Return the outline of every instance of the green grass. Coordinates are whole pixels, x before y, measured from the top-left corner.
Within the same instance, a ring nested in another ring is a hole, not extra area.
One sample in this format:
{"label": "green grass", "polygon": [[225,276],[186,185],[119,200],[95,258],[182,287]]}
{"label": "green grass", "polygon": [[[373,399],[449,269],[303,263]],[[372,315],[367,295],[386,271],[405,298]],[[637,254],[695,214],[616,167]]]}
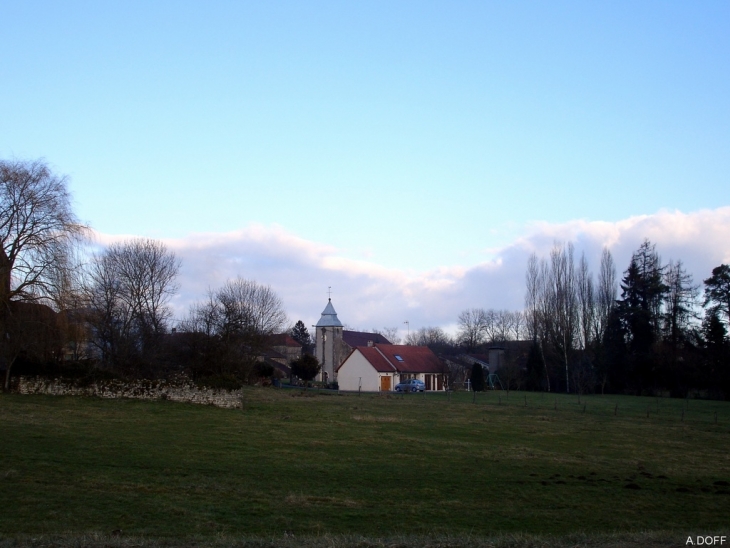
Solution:
{"label": "green grass", "polygon": [[606,396],[582,397],[518,392],[473,394],[384,396],[330,395],[271,389],[246,389],[243,411],[164,402],[40,396],[0,395],[0,536],[109,534],[116,529],[138,537],[221,538],[238,535],[272,538],[333,535],[461,537],[505,535],[610,535],[616,532],[667,531],[697,535],[727,529],[730,504],[730,405],[723,402]]}

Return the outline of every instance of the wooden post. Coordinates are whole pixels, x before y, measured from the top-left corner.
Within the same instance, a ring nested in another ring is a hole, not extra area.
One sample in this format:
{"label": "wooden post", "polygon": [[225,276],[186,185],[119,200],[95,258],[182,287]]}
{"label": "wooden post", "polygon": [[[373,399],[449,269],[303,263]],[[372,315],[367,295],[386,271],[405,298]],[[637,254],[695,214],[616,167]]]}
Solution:
{"label": "wooden post", "polygon": [[614,415],[617,416],[618,407],[618,403],[617,405],[616,403],[614,411]]}

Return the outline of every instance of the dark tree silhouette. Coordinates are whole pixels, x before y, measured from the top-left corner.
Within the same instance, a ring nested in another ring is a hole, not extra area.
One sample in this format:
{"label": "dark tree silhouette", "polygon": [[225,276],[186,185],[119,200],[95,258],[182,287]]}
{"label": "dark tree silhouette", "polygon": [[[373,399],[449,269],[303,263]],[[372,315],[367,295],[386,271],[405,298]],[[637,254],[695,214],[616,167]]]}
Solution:
{"label": "dark tree silhouette", "polygon": [[321,366],[318,360],[313,356],[306,354],[300,358],[291,362],[291,373],[307,383],[316,377],[321,370]]}
{"label": "dark tree silhouette", "polygon": [[471,376],[471,385],[472,389],[476,392],[480,392],[484,390],[485,385],[484,374],[482,366],[478,363],[474,363],[472,367]]}
{"label": "dark tree silhouette", "polygon": [[723,264],[713,269],[712,276],[704,281],[705,289],[705,306],[712,304],[725,316],[725,320],[730,324],[730,265]]}
{"label": "dark tree silhouette", "polygon": [[301,344],[305,349],[312,345],[312,340],[310,335],[304,323],[299,319],[294,326],[290,334],[292,338]]}
{"label": "dark tree silhouette", "polygon": [[26,323],[23,318],[14,318],[14,312],[28,309],[11,306],[12,302],[32,302],[56,305],[58,293],[68,286],[67,280],[73,268],[73,248],[86,234],[88,228],[78,222],[73,212],[65,178],[54,175],[43,161],[0,161],[0,356],[5,363],[6,376],[4,387],[8,389],[11,367],[20,350],[17,343],[26,338],[12,333],[13,329]]}

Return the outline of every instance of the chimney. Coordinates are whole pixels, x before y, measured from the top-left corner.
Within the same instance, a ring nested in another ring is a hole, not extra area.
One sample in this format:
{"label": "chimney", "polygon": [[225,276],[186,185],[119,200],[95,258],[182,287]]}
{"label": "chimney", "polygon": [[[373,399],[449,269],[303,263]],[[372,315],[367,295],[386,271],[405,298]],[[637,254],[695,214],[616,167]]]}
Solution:
{"label": "chimney", "polygon": [[373,347],[374,346],[374,342],[372,340],[368,340],[367,342],[367,346],[369,347]]}

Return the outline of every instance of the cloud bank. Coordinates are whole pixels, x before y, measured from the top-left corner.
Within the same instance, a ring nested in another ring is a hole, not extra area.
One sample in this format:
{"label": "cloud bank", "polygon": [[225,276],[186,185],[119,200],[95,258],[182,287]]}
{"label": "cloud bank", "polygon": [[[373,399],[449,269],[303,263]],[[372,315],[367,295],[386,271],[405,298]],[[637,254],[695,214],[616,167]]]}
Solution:
{"label": "cloud bank", "polygon": [[[574,242],[577,257],[584,252],[593,271],[597,273],[602,247],[611,249],[620,276],[627,266],[633,251],[647,238],[654,243],[664,262],[681,259],[698,284],[718,265],[730,262],[730,206],[716,209],[692,212],[668,211],[633,217],[615,222],[576,220],[560,224],[536,222],[526,228],[523,235],[500,249],[484,249],[485,261],[472,267],[446,266],[423,272],[416,272],[387,268],[372,262],[345,258],[332,246],[303,239],[276,226],[251,225],[237,232],[194,234],[186,238],[162,240],[181,258],[180,292],[172,302],[177,317],[182,319],[191,303],[204,298],[208,290],[217,288],[230,278],[241,276],[271,286],[281,297],[292,322],[301,319],[309,326],[316,322],[327,301],[327,287],[332,286],[332,299],[341,321],[358,329],[397,327],[405,334],[404,321],[408,321],[411,329],[434,325],[453,331],[459,311],[469,307],[501,308],[515,310],[523,308],[525,267],[531,253],[546,257],[555,242]],[[103,244],[129,237],[100,235],[98,241]],[[426,245],[422,253],[431,253]]]}

